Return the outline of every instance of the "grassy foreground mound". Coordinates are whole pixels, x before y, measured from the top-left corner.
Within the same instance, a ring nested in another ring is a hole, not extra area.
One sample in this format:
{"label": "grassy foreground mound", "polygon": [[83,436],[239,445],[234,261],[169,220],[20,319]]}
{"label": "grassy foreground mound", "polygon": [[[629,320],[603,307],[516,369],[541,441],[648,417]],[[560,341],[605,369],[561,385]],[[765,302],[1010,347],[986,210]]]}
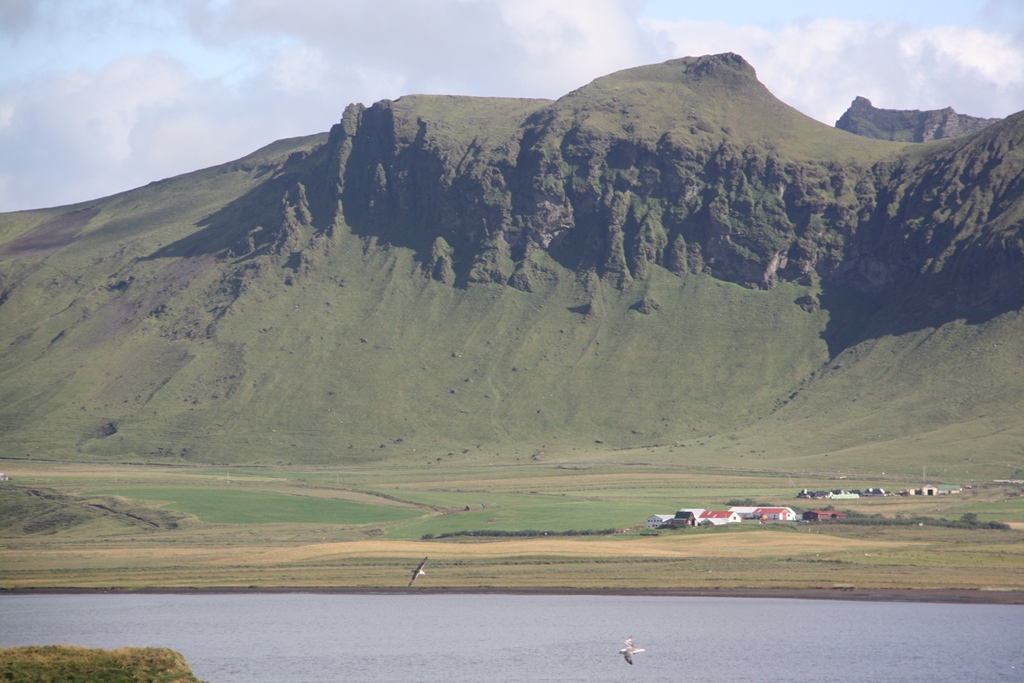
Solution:
{"label": "grassy foreground mound", "polygon": [[198,682],[181,654],[165,648],[128,647],[108,650],[62,645],[0,648],[0,680],[30,683],[185,683]]}

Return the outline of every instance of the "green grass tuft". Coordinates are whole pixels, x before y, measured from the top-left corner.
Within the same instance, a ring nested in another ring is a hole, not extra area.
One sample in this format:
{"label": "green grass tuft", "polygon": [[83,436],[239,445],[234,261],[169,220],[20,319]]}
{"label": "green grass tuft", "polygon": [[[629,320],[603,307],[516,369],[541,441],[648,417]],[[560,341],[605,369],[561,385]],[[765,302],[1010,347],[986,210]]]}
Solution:
{"label": "green grass tuft", "polygon": [[198,683],[181,654],[168,649],[131,647],[112,650],[105,650],[63,645],[0,648],[0,679],[25,683]]}

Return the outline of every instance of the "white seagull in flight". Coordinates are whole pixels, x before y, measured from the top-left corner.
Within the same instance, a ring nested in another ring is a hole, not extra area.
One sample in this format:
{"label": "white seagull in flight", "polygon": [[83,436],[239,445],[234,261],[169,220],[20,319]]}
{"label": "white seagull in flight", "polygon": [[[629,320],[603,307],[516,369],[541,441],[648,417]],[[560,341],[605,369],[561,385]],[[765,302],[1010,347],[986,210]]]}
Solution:
{"label": "white seagull in flight", "polygon": [[426,556],[419,565],[411,572],[412,576],[408,586],[411,587],[418,577],[425,574],[423,568],[428,560]]}
{"label": "white seagull in flight", "polygon": [[633,637],[631,636],[624,640],[626,647],[620,650],[619,653],[623,655],[627,663],[631,665],[633,664],[632,655],[635,653],[644,652],[645,650],[641,648],[635,648],[633,644]]}

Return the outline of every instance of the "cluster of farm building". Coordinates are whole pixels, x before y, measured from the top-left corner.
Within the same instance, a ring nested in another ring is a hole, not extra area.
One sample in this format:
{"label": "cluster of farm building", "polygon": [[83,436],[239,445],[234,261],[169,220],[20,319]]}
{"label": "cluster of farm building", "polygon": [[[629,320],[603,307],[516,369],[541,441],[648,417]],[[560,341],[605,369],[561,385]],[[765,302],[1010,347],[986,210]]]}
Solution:
{"label": "cluster of farm building", "polygon": [[[788,507],[749,507],[735,506],[725,510],[711,510],[692,508],[679,509],[674,515],[656,514],[647,519],[647,528],[673,528],[737,523],[747,520],[755,520],[759,522],[774,521],[797,521],[798,517],[795,511]],[[823,515],[846,515],[832,511],[808,511],[819,512]],[[805,512],[804,519],[811,519]]]}
{"label": "cluster of farm building", "polygon": [[917,489],[910,488],[891,493],[881,488],[869,488],[862,490],[854,490],[848,491],[841,489],[814,491],[802,490],[796,498],[809,499],[854,499],[865,497],[888,496],[892,495],[901,496],[930,496],[960,493],[964,487],[957,485],[940,485],[936,486],[927,484]]}
{"label": "cluster of farm building", "polygon": [[[799,521],[817,521],[843,519],[847,514],[833,510],[808,510],[799,515],[790,507],[746,506],[734,506],[726,510],[710,510],[695,508],[686,508],[678,510],[675,514],[655,514],[648,518],[646,524],[647,528],[673,528],[738,523],[747,520],[755,520],[760,523],[772,521],[794,522]],[[796,496],[805,499],[847,500],[865,497],[896,495],[920,495],[929,496],[959,493],[963,488],[959,486],[934,486],[926,485],[920,488],[901,491],[897,493],[888,493],[880,488],[846,491],[841,489],[811,492],[805,489]]]}

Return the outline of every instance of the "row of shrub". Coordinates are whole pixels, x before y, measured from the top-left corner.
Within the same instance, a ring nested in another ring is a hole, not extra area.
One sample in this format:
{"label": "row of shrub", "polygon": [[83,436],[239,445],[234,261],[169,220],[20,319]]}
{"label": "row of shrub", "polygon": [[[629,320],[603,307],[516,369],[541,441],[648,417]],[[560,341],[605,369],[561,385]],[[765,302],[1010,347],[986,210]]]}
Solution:
{"label": "row of shrub", "polygon": [[579,536],[602,535],[611,535],[617,533],[615,528],[599,530],[577,530],[555,531],[525,530],[467,530],[448,532],[437,535],[427,533],[421,536],[421,540],[441,539],[464,536],[473,537],[529,537],[552,536]]}
{"label": "row of shrub", "polygon": [[828,523],[874,526],[936,526],[951,528],[970,529],[988,529],[1009,530],[1010,526],[1002,522],[994,521],[980,521],[975,513],[965,513],[960,519],[954,520],[924,516],[905,517],[899,514],[891,518],[879,514],[868,515],[854,511],[848,511],[846,519],[832,520]]}

